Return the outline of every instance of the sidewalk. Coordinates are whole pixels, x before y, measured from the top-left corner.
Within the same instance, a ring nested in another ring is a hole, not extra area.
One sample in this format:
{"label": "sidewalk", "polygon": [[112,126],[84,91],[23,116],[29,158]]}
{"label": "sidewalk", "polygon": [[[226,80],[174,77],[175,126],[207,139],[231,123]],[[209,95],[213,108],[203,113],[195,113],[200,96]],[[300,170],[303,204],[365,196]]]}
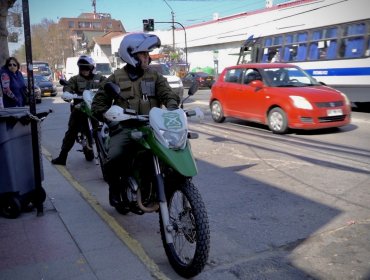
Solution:
{"label": "sidewalk", "polygon": [[[45,178],[42,184],[47,193],[47,197],[44,203],[44,216],[36,217],[36,210],[29,213],[23,213],[16,219],[7,219],[0,216],[0,280],[16,280],[20,279],[35,280],[86,280],[97,279],[101,280],[120,279],[168,279],[158,269],[155,264],[136,253],[134,248],[141,248],[140,244],[132,246],[123,240],[121,234],[117,234],[117,229],[111,227],[115,222],[112,217],[102,218],[102,214],[97,211],[99,205],[93,206],[83,196],[60,171],[62,167],[54,167],[44,156],[43,161],[43,167]],[[127,233],[121,228],[123,235]],[[112,222],[107,223],[111,218]]]}

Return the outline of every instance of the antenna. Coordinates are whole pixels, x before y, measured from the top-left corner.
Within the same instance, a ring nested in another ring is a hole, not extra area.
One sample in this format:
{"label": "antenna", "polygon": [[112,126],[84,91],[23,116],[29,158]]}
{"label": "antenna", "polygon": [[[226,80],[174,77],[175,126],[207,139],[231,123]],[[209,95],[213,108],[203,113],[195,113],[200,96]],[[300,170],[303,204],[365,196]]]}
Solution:
{"label": "antenna", "polygon": [[93,11],[95,15],[96,13],[96,0],[92,0],[92,5],[94,9]]}

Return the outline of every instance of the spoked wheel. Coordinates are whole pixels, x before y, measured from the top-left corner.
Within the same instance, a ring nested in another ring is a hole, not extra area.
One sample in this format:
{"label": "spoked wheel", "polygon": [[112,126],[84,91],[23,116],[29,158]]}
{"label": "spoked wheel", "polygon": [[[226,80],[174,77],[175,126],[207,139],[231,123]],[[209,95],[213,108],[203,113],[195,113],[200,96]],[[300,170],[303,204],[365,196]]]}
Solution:
{"label": "spoked wheel", "polygon": [[22,208],[21,204],[18,198],[13,194],[8,194],[3,197],[2,196],[0,203],[1,209],[0,207],[1,215],[2,215],[7,218],[11,219],[15,219],[16,218],[20,215]]}
{"label": "spoked wheel", "polygon": [[170,223],[173,229],[171,233],[173,238],[173,243],[167,245],[165,234],[165,229],[162,222],[162,218],[160,214],[160,227],[162,240],[165,251],[171,265],[176,272],[183,277],[188,278],[194,277],[202,271],[208,259],[210,244],[210,234],[207,213],[203,202],[199,192],[189,179],[183,185],[178,188],[172,188],[167,194],[167,199]]}

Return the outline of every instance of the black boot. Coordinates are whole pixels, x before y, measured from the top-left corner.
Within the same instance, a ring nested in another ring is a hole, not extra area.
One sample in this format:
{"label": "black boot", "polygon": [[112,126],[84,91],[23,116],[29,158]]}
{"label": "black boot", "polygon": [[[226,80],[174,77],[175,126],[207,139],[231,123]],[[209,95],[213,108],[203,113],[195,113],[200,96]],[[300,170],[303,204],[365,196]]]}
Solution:
{"label": "black boot", "polygon": [[121,201],[120,188],[119,183],[119,179],[117,180],[116,178],[112,180],[108,180],[109,188],[109,201],[110,205],[114,207],[118,205]]}
{"label": "black boot", "polygon": [[57,158],[51,160],[51,163],[57,165],[66,165],[67,155],[68,157],[68,152],[66,152],[62,150]]}

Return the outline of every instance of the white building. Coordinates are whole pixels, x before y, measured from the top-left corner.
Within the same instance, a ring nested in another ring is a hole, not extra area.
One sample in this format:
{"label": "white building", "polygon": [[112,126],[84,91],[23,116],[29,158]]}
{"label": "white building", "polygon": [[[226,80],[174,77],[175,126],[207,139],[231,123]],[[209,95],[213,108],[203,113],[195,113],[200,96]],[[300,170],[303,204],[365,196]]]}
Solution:
{"label": "white building", "polygon": [[[185,49],[187,46],[188,62],[190,65],[189,69],[208,67],[215,67],[215,60],[218,60],[218,72],[221,72],[224,67],[237,64],[240,47],[245,40],[252,35],[256,38],[258,37],[292,32],[298,29],[308,29],[341,23],[345,17],[347,22],[354,21],[359,18],[368,18],[368,11],[365,7],[369,4],[369,0],[350,0],[346,1],[328,0],[298,0],[276,5],[271,5],[272,1],[268,1],[268,8],[237,14],[219,19],[216,13],[213,20],[207,22],[185,27],[186,35],[186,44],[185,41],[185,31],[181,28],[175,29],[175,47]],[[163,45],[168,45],[172,46],[173,42],[172,34],[172,30],[160,31],[158,30],[158,31],[151,32],[159,36]],[[118,48],[123,36],[112,38],[111,45],[113,54],[118,51]]]}

